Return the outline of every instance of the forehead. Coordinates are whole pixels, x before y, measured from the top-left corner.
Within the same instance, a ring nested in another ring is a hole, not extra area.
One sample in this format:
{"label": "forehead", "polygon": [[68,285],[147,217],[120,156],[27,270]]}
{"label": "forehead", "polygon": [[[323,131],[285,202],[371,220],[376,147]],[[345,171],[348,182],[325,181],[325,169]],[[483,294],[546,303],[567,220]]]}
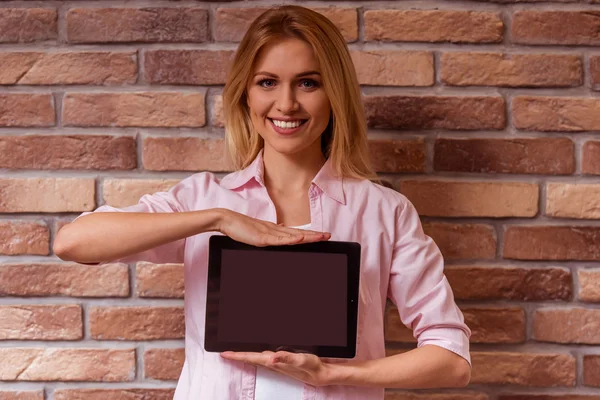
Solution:
{"label": "forehead", "polygon": [[309,44],[299,39],[291,38],[285,39],[275,40],[269,43],[262,48],[257,55],[254,70],[255,73],[260,71],[278,74],[295,74],[310,70],[319,70],[319,63],[312,49]]}

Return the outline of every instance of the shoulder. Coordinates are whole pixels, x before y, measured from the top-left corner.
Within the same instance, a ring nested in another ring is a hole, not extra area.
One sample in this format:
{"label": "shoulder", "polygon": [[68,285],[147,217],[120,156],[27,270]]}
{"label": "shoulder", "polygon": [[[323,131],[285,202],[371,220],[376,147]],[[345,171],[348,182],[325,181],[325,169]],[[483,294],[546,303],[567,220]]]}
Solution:
{"label": "shoulder", "polygon": [[[198,208],[198,203],[204,199],[211,196],[210,194],[217,191],[220,187],[219,180],[215,174],[211,172],[198,172],[183,179],[170,188],[167,193],[163,193],[163,195],[167,196],[179,204],[182,211],[189,211]],[[157,193],[154,195],[158,195],[161,193]]]}
{"label": "shoulder", "polygon": [[400,212],[407,207],[411,205],[409,200],[404,195],[390,187],[378,184],[366,179],[344,179],[344,190],[349,201],[359,202],[364,201],[368,202],[368,206],[382,208],[386,211]]}
{"label": "shoulder", "polygon": [[182,190],[187,191],[193,189],[197,195],[199,190],[200,192],[214,188],[219,185],[219,180],[215,174],[211,172],[200,172],[192,175],[188,177],[183,179],[171,189],[171,191],[175,190],[179,191]]}

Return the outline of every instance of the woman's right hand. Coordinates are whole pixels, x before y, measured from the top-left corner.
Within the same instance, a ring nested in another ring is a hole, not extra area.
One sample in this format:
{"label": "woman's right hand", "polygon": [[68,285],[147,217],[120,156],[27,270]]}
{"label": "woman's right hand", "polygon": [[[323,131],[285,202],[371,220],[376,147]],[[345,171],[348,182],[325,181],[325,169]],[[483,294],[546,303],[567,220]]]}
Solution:
{"label": "woman's right hand", "polygon": [[331,234],[327,232],[321,232],[292,228],[287,227],[247,216],[228,209],[223,209],[222,217],[219,226],[219,231],[224,234],[237,241],[260,247],[275,245],[287,245],[330,240]]}

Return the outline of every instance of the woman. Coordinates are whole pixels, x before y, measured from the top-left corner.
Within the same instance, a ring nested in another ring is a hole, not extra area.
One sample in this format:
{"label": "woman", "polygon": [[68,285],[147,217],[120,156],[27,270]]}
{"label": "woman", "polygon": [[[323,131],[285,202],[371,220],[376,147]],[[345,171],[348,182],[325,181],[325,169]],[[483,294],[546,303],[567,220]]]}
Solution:
{"label": "woman", "polygon": [[[404,196],[379,184],[368,160],[366,126],[357,78],[344,39],[332,23],[320,14],[298,6],[285,6],[266,11],[252,24],[238,48],[223,96],[227,130],[226,139],[236,171],[219,181],[213,174],[204,172],[189,177],[165,193],[144,196],[137,205],[121,210],[106,206],[84,215],[58,232],[54,250],[60,258],[82,263],[151,261],[156,263],[185,262],[185,283],[186,359],[175,394],[175,400],[288,399],[384,399],[384,388],[464,387],[470,378],[469,332],[443,273],[443,259],[434,242],[424,234],[416,211]],[[286,353],[208,353],[203,350],[208,238],[217,231],[242,242],[258,246],[292,244],[330,239],[362,243],[357,358],[347,362],[324,361],[313,355]],[[385,303],[388,295],[398,307],[402,322],[413,329],[419,348],[385,358],[383,327]]]}

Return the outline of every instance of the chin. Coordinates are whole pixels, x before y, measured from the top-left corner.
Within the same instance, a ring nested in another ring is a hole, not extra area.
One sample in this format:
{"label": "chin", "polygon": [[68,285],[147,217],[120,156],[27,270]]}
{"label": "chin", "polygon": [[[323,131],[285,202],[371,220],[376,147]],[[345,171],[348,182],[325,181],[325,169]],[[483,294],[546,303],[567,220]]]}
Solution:
{"label": "chin", "polygon": [[308,146],[300,144],[286,143],[278,143],[268,142],[267,145],[271,148],[278,153],[288,155],[292,155],[302,151],[306,150]]}

